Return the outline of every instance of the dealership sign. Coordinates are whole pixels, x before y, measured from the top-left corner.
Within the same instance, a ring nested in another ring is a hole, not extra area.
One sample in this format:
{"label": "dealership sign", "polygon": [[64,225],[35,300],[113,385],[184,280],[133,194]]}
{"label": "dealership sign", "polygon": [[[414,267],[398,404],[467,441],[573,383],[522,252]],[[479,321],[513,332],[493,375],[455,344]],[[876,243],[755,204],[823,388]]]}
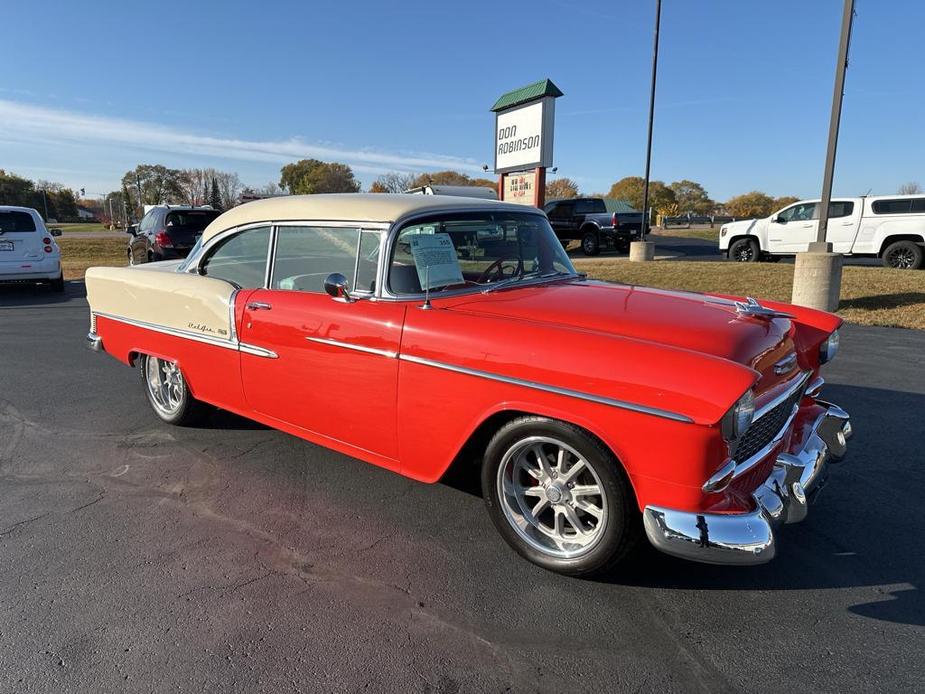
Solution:
{"label": "dealership sign", "polygon": [[543,80],[502,95],[491,110],[495,112],[494,173],[501,174],[513,171],[551,167],[553,163],[553,140],[555,99],[563,93],[550,80]]}
{"label": "dealership sign", "polygon": [[535,171],[504,175],[503,193],[502,201],[531,206],[534,205],[536,190],[536,182],[537,176]]}

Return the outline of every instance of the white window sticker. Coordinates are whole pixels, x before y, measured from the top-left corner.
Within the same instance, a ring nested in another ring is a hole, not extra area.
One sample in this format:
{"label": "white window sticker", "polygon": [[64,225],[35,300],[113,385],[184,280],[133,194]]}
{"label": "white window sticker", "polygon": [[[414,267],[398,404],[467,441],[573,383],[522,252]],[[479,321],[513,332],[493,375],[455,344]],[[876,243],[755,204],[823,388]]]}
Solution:
{"label": "white window sticker", "polygon": [[415,262],[417,272],[422,289],[431,289],[456,284],[464,283],[455,248],[449,235],[445,233],[434,234],[416,234],[411,237],[410,242],[411,252]]}

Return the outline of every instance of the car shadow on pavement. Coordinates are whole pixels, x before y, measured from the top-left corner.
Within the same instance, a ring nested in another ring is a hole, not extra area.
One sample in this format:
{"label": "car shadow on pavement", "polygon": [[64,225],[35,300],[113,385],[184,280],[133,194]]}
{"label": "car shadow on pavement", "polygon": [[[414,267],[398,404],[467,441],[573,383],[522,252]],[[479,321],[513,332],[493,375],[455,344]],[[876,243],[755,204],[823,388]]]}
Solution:
{"label": "car shadow on pavement", "polygon": [[0,284],[0,307],[19,307],[34,308],[47,305],[64,303],[86,297],[86,288],[83,280],[70,280],[65,282],[65,292],[55,292],[49,286],[35,283],[20,283]]}
{"label": "car shadow on pavement", "polygon": [[777,557],[770,563],[751,567],[715,566],[684,561],[659,553],[645,541],[630,560],[600,581],[622,585],[687,590],[753,590],[778,591],[869,587],[876,592],[876,599],[849,606],[849,612],[864,617],[910,625],[925,626],[925,598],[921,590],[925,574],[925,514],[921,501],[925,470],[922,464],[921,417],[925,409],[925,395],[884,389],[827,384],[825,395],[851,412],[855,433],[847,460],[831,467],[828,483],[811,506],[805,522],[779,528]]}

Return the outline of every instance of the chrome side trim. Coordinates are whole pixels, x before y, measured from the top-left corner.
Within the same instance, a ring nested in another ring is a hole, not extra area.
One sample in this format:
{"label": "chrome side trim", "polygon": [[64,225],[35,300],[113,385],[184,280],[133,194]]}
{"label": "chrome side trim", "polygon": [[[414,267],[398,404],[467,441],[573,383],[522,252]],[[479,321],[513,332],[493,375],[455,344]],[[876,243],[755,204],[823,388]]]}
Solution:
{"label": "chrome side trim", "polygon": [[398,358],[402,360],[466,375],[482,378],[550,393],[597,403],[685,423],[693,423],[692,419],[684,415],[669,411],[601,396],[530,381],[445,363],[402,353]]}
{"label": "chrome side trim", "polygon": [[226,339],[213,337],[180,329],[172,328],[103,312],[96,312],[96,315],[127,324],[180,338],[187,339],[222,348],[270,358],[278,358],[277,354],[269,350],[255,346]]}
{"label": "chrome side trim", "polygon": [[347,349],[394,359],[398,357],[398,353],[394,351],[378,349],[366,346],[353,344],[331,339],[324,338],[306,337],[305,339],[311,342]]}
{"label": "chrome side trim", "polygon": [[825,381],[820,375],[814,379],[810,383],[807,387],[806,391],[806,395],[816,398],[819,395],[821,390],[825,383]]}

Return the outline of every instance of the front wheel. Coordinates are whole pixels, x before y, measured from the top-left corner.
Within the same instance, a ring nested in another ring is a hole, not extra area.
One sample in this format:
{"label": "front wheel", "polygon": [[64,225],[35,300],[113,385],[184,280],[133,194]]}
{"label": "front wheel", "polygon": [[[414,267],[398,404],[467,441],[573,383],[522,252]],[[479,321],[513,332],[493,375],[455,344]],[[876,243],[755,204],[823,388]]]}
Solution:
{"label": "front wheel", "polygon": [[141,359],[141,373],[147,397],[152,408],[159,418],[167,423],[183,426],[193,424],[200,420],[205,410],[205,405],[192,397],[181,371],[177,363],[144,354]]}
{"label": "front wheel", "polygon": [[592,231],[584,234],[582,241],[582,250],[585,255],[590,256],[597,256],[600,252],[600,244],[599,233]]}
{"label": "front wheel", "polygon": [[884,266],[896,269],[918,269],[923,267],[923,251],[922,247],[912,241],[904,240],[892,243],[885,250],[882,257],[882,262]]}
{"label": "front wheel", "polygon": [[490,516],[498,531],[513,549],[530,561],[546,569],[573,576],[589,575],[606,571],[626,556],[640,538],[639,513],[628,481],[618,461],[601,443],[579,428],[564,422],[541,417],[521,417],[507,424],[496,433],[487,447],[482,468],[483,493]]}
{"label": "front wheel", "polygon": [[732,244],[729,248],[729,258],[737,262],[757,262],[760,258],[760,250],[756,241],[752,239],[739,239]]}

